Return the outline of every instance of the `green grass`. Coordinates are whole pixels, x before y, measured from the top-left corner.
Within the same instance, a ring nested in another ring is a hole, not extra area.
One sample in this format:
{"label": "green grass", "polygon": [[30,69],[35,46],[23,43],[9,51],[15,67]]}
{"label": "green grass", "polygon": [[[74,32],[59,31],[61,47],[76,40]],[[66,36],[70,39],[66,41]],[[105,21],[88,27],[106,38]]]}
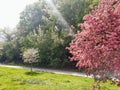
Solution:
{"label": "green grass", "polygon": [[[91,90],[91,87],[93,83],[93,79],[89,78],[73,76],[69,75],[64,75],[51,73],[43,72],[29,72],[29,70],[17,69],[4,67],[0,67],[0,90]],[[104,84],[102,84],[102,90],[120,90],[120,88],[116,86],[111,85],[108,83]]]}

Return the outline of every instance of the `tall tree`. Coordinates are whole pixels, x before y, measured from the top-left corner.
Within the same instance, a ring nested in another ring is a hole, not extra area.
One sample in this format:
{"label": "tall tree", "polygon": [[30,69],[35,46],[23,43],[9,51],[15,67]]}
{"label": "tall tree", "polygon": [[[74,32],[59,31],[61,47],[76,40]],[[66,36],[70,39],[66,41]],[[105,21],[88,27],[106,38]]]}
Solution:
{"label": "tall tree", "polygon": [[96,5],[94,4],[98,2],[98,0],[53,0],[56,7],[67,22],[70,26],[73,25],[75,27],[77,27],[77,23],[78,23],[83,21],[82,18],[84,15],[90,11],[90,4],[91,6]]}
{"label": "tall tree", "polygon": [[22,12],[21,11],[20,20],[18,26],[19,33],[20,31],[22,36],[22,33],[24,37],[25,36],[30,32],[34,30],[36,30],[36,33],[40,25],[45,25],[45,19],[44,21],[43,17],[49,18],[49,16],[46,11],[47,6],[46,5],[43,1],[44,0],[37,2],[33,4],[26,6],[25,10]]}
{"label": "tall tree", "polygon": [[[120,71],[120,9],[120,0],[102,0],[98,3],[100,4],[88,14],[84,16],[84,23],[80,24],[79,25],[83,31],[78,33],[74,35],[74,40],[70,43],[70,47],[68,48],[73,56],[72,55],[71,60],[73,60],[77,61],[77,65],[75,65],[79,68],[85,68],[87,76],[88,75],[93,74],[95,79],[97,75],[100,75],[102,80],[105,80],[105,77],[108,77],[112,75],[112,74],[116,76],[119,75]],[[116,78],[120,79],[119,77]]]}

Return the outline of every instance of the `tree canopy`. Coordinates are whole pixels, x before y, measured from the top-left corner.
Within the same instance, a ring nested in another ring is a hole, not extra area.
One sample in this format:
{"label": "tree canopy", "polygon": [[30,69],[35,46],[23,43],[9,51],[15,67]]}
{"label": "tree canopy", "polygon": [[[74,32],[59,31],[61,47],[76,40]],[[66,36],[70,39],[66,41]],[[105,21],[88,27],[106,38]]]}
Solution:
{"label": "tree canopy", "polygon": [[105,76],[114,74],[115,76],[119,75],[120,71],[120,9],[120,0],[101,0],[96,8],[94,9],[88,14],[83,17],[84,23],[79,24],[82,30],[82,32],[78,32],[78,33],[74,35],[74,38],[70,44],[69,50],[72,55],[71,60],[73,60],[77,61],[77,65],[75,65],[79,68],[85,68],[87,74],[93,74],[94,76],[99,75],[104,77]]}
{"label": "tree canopy", "polygon": [[[37,48],[39,53],[38,66],[51,67],[65,68],[70,67],[75,68],[73,67],[74,63],[73,62],[69,62],[68,57],[72,55],[64,48],[69,45],[70,42],[73,38],[68,34],[71,33],[76,33],[78,27],[77,24],[79,22],[83,22],[82,17],[91,10],[89,6],[93,6],[97,4],[98,0],[39,0],[39,1],[32,4],[26,6],[26,8],[22,11],[20,15],[20,19],[18,24],[16,27],[16,31],[13,33],[6,35],[8,34],[4,34],[4,36],[8,39],[6,43],[3,47],[3,51],[4,51],[1,58],[4,62],[23,63],[24,59],[23,61],[22,55],[26,49],[33,48]],[[70,33],[69,28],[71,27],[75,29],[74,30],[73,32],[71,31]],[[8,31],[10,30],[6,30],[6,32]]]}

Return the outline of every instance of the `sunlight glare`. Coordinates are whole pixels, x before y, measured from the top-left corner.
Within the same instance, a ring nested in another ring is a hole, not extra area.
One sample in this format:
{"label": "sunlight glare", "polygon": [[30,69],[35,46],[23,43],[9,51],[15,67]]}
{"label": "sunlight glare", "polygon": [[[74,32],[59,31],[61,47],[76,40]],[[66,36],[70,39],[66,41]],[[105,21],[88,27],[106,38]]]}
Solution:
{"label": "sunlight glare", "polygon": [[52,0],[45,0],[48,5],[50,5],[51,9],[53,9],[53,10],[58,21],[60,21],[63,26],[67,28],[69,28],[70,27],[68,23],[64,18],[57,8],[54,4]]}

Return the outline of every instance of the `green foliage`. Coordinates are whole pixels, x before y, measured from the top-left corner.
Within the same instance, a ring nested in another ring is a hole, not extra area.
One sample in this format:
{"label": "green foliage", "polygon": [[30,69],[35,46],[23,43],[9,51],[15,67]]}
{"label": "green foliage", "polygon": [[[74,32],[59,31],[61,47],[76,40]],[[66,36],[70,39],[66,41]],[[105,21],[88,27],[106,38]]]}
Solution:
{"label": "green foliage", "polygon": [[0,49],[2,49],[5,44],[5,42],[1,41],[0,42]]}
{"label": "green foliage", "polygon": [[[0,90],[92,90],[91,87],[91,83],[93,83],[93,82],[92,78],[83,77],[79,77],[68,75],[63,75],[51,73],[43,72],[36,72],[38,71],[32,72],[27,71],[29,70],[16,69],[10,68],[0,67],[0,81],[1,79],[0,86]],[[101,85],[101,90],[119,90],[120,88],[116,86],[110,85],[109,81],[108,83],[104,84]]]}
{"label": "green foliage", "polygon": [[65,27],[65,25],[64,20],[62,23],[61,17],[58,13],[57,15],[54,10],[50,8],[50,7],[45,1],[47,0],[40,0],[40,1],[33,4],[27,6],[24,11],[20,14],[20,20],[17,27],[17,31],[12,34],[12,37],[10,34],[11,39],[9,41],[9,37],[7,43],[3,48],[2,60],[4,60],[7,62],[23,62],[21,56],[26,49],[33,48],[38,48],[39,56],[39,60],[38,65],[46,67],[48,66],[55,67],[71,67],[75,64],[68,61],[68,57],[72,55],[65,49],[69,44],[72,39],[69,35],[68,37],[69,31],[69,26],[73,25],[75,28],[73,32],[76,33],[77,28],[77,23],[82,22],[82,18],[85,14],[89,12],[90,9],[88,9],[91,4],[95,5],[98,0],[53,0],[53,2],[55,5],[55,6],[68,24],[68,27]]}
{"label": "green foliage", "polygon": [[2,61],[7,63],[8,62],[14,62],[15,63],[22,62],[21,59],[21,46],[19,41],[17,40],[16,40],[9,42],[5,43],[5,46],[4,44],[2,51],[3,51],[2,54],[2,58],[1,56]]}
{"label": "green foliage", "polygon": [[[78,28],[77,25],[79,23],[84,21],[82,19],[84,15],[88,13],[91,9],[90,10],[90,6],[95,6],[98,2],[100,0],[58,0],[60,1],[56,0],[53,0],[56,6],[66,21],[67,21],[69,25],[72,25],[76,28]],[[59,22],[58,23],[59,25]]]}
{"label": "green foliage", "polygon": [[43,17],[49,18],[49,14],[46,12],[46,8],[47,8],[45,3],[42,1],[38,1],[40,2],[37,2],[33,4],[26,6],[25,10],[21,13],[20,17],[19,26],[18,24],[18,29],[20,33],[21,36],[25,36],[34,30],[37,32],[37,31],[39,27],[39,25],[45,25],[45,21],[44,21]]}

